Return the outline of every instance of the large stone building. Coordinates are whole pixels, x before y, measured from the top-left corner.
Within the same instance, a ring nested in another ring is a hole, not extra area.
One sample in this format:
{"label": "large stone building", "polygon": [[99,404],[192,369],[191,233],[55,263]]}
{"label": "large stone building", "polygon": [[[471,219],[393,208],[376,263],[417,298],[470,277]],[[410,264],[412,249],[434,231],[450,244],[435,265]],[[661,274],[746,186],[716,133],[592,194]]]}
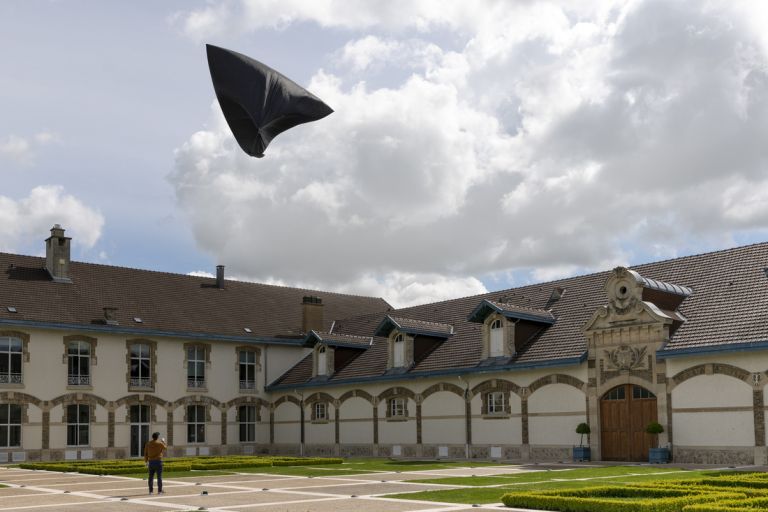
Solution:
{"label": "large stone building", "polygon": [[592,455],[595,460],[646,460],[653,439],[643,429],[655,419],[666,429],[658,441],[672,448],[674,461],[743,464],[766,464],[765,384],[768,380],[768,243],[755,245],[396,310],[381,299],[224,280],[222,266],[213,279],[73,262],[69,258],[70,240],[57,225],[46,242],[46,258],[0,253],[0,461],[137,456],[149,432],[164,431],[175,455],[231,453],[282,453],[544,460],[566,460],[580,436],[574,430],[581,421],[590,423]]}

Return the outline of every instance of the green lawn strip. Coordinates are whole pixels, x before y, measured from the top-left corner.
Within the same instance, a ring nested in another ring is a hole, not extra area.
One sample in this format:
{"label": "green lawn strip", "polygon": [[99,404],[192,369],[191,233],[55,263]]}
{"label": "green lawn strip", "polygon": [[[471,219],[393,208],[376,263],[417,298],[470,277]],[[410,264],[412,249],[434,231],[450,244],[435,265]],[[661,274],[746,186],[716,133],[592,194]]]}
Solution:
{"label": "green lawn strip", "polygon": [[469,487],[461,489],[456,489],[425,491],[388,495],[385,497],[402,499],[451,503],[480,504],[501,503],[501,496],[507,493],[552,490],[569,490],[609,485],[623,485],[644,482],[669,481],[683,481],[689,479],[701,479],[708,471],[691,471],[683,473],[671,473],[667,475],[655,475],[651,474],[635,476],[623,475],[613,480],[600,479],[592,480],[555,480],[522,482],[502,487]]}
{"label": "green lawn strip", "polygon": [[666,472],[673,472],[679,475],[681,470],[674,468],[665,468],[630,466],[613,466],[609,467],[558,470],[548,471],[534,471],[522,473],[464,477],[452,477],[411,480],[411,482],[435,484],[480,486],[499,485],[545,482],[556,480],[573,480],[583,478],[603,478],[608,479],[628,475],[635,475],[649,473],[654,474]]}
{"label": "green lawn strip", "polygon": [[[203,470],[181,471],[169,471],[163,470],[163,479],[174,478],[200,478],[216,476],[234,476],[237,474],[229,471],[215,470]],[[148,475],[148,471],[118,475],[126,477],[141,479],[146,479]]]}
{"label": "green lawn strip", "polygon": [[238,472],[273,474],[293,476],[325,476],[330,477],[334,476],[396,472],[408,472],[429,471],[467,467],[479,467],[498,466],[498,463],[476,462],[403,461],[382,459],[352,459],[340,464],[324,466],[282,467],[272,467],[248,469],[238,469]]}

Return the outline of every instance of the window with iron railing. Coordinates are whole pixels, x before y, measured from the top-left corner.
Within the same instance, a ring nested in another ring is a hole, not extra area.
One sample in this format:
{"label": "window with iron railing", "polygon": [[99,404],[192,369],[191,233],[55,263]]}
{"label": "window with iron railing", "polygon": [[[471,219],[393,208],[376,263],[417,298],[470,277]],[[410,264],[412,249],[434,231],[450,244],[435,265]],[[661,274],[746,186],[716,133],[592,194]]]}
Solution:
{"label": "window with iron railing", "polygon": [[82,341],[72,341],[67,346],[68,374],[68,379],[67,384],[71,386],[86,386],[91,384],[90,366],[91,348],[90,342]]}
{"label": "window with iron railing", "polygon": [[17,337],[0,337],[0,384],[23,384],[22,368],[23,346],[22,340]]}
{"label": "window with iron railing", "polygon": [[256,353],[252,351],[243,350],[239,352],[239,388],[242,390],[251,390],[256,388]]}
{"label": "window with iron railing", "polygon": [[133,387],[152,388],[151,371],[151,353],[149,344],[139,343],[135,343],[130,346],[130,376],[129,385]]}
{"label": "window with iron railing", "polygon": [[187,347],[187,388],[206,388],[205,373],[205,366],[206,360],[205,347],[196,345]]}

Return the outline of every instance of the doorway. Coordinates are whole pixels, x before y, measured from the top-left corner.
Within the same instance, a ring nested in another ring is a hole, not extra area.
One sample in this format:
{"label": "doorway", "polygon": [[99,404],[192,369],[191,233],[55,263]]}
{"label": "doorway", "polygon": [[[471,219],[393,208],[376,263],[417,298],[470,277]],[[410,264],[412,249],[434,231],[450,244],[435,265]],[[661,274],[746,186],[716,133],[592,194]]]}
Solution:
{"label": "doorway", "polygon": [[130,422],[130,457],[143,457],[143,447],[149,439],[149,429],[150,425],[149,420],[149,405],[131,405],[129,410]]}
{"label": "doorway", "polygon": [[657,420],[657,401],[656,396],[644,387],[632,384],[624,384],[611,389],[602,397],[600,406],[601,430],[601,460],[622,461],[647,461],[650,448],[654,447],[654,436],[646,433],[645,429],[648,424]]}

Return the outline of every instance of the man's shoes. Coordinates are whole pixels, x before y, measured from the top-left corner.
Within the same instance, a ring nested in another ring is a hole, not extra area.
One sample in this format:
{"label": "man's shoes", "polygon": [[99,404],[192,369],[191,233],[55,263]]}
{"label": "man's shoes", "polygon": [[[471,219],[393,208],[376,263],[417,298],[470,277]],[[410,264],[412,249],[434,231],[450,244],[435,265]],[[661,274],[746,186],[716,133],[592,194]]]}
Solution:
{"label": "man's shoes", "polygon": [[163,490],[159,491],[158,490],[158,494],[165,494],[165,491],[161,491]]}
{"label": "man's shoes", "polygon": [[153,491],[150,490],[148,494],[151,495],[153,494]]}

